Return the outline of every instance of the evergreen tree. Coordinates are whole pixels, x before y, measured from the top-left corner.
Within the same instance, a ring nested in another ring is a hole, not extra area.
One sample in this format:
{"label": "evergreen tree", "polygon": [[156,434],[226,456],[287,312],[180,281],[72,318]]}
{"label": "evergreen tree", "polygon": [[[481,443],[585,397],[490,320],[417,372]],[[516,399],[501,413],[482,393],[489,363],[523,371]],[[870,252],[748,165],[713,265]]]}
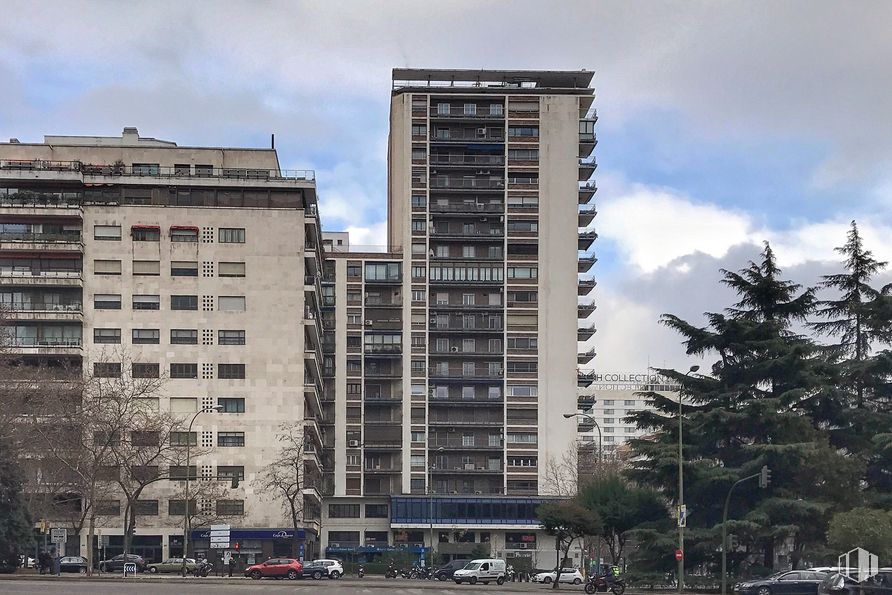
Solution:
{"label": "evergreen tree", "polygon": [[[760,490],[753,481],[736,489],[729,515],[729,533],[734,534],[748,555],[731,560],[732,567],[743,558],[760,555],[766,568],[774,567],[774,549],[782,540],[794,539],[793,563],[807,547],[823,543],[825,526],[835,503],[844,498],[846,488],[856,489],[859,472],[829,445],[828,439],[802,406],[816,395],[826,391],[827,376],[814,342],[793,330],[795,324],[803,323],[816,306],[815,291],[783,279],[771,248],[766,244],[760,259],[738,272],[723,270],[723,283],[737,291],[739,301],[722,313],[706,313],[707,326],[699,327],[667,313],[661,322],[682,334],[688,355],[702,357],[717,356],[709,374],[690,376],[670,369],[659,372],[679,383],[684,404],[683,423],[685,501],[689,510],[685,561],[688,566],[717,561],[724,499],[733,482],[758,471],[763,464],[772,468],[774,480],[770,490]],[[659,489],[669,498],[678,499],[678,402],[656,393],[646,394],[653,409],[636,412],[630,418],[650,437],[631,442],[638,456],[629,473],[636,482]]]}
{"label": "evergreen tree", "polygon": [[30,546],[33,538],[30,518],[27,511],[22,495],[22,474],[11,451],[4,442],[0,440],[0,567],[13,568],[17,567],[19,563],[19,555],[27,550]]}
{"label": "evergreen tree", "polygon": [[837,292],[836,299],[821,301],[816,315],[823,320],[810,324],[818,334],[836,340],[822,348],[833,375],[833,387],[815,400],[812,409],[814,421],[831,427],[831,440],[833,445],[852,455],[864,466],[868,493],[874,500],[883,496],[888,501],[892,484],[883,436],[892,434],[892,412],[889,407],[892,390],[892,353],[888,349],[873,353],[875,346],[892,341],[892,308],[887,288],[883,292],[870,285],[871,280],[886,267],[887,263],[876,260],[866,247],[853,220],[844,245],[835,249],[844,257],[844,272],[825,276],[821,285],[824,289]]}

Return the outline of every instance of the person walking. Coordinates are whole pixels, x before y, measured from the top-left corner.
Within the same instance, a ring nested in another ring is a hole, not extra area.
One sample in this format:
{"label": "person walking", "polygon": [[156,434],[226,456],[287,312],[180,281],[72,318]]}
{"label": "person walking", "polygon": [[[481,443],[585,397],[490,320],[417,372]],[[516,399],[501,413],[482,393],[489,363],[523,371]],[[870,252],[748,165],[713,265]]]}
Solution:
{"label": "person walking", "polygon": [[228,563],[228,576],[230,579],[233,575],[233,572],[235,568],[236,560],[235,561],[235,556],[231,556]]}

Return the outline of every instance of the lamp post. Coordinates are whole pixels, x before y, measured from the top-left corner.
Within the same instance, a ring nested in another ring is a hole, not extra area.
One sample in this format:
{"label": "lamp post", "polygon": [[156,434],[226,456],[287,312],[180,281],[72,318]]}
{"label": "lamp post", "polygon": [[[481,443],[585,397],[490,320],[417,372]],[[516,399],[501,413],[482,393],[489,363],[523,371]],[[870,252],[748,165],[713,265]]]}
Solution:
{"label": "lamp post", "polygon": [[186,572],[186,559],[188,551],[189,521],[189,496],[191,445],[191,433],[194,422],[201,413],[208,411],[219,411],[223,410],[223,405],[217,405],[207,408],[199,409],[192,417],[188,426],[186,440],[185,488],[184,507],[183,540],[183,549],[182,558],[181,575],[185,576]]}
{"label": "lamp post", "polygon": [[[434,540],[433,517],[433,500],[432,471],[434,468],[434,464],[428,464],[428,483],[429,505],[430,538],[430,552],[428,560],[431,581],[434,578],[433,573],[433,552]],[[436,453],[444,452],[444,447],[441,446],[436,449]]]}
{"label": "lamp post", "polygon": [[[564,413],[563,418],[570,419],[578,417],[584,418],[591,422],[598,432],[598,465],[602,465],[602,432],[600,426],[594,417],[585,413],[575,412],[577,413]],[[597,561],[598,571],[600,570],[601,556],[601,536],[598,535],[597,545],[598,551],[597,555],[598,559]],[[579,463],[577,457],[577,478],[579,473],[578,469]],[[577,493],[578,491],[578,479],[577,481]]]}
{"label": "lamp post", "polygon": [[[678,404],[678,515],[678,533],[679,543],[678,548],[682,555],[678,557],[678,589],[679,593],[683,592],[684,586],[684,531],[686,523],[686,517],[681,516],[684,509],[683,459],[682,409],[682,395],[679,391]],[[689,369],[685,376],[695,373],[699,370],[699,365],[693,365]]]}

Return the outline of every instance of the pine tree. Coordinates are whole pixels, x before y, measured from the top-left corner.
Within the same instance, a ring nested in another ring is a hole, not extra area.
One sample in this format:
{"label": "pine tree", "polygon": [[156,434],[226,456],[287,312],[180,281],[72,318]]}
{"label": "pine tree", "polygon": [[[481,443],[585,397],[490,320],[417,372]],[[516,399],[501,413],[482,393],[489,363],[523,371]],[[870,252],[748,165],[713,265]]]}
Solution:
{"label": "pine tree", "polygon": [[[701,357],[718,356],[709,373],[691,376],[672,370],[659,371],[679,383],[684,404],[683,424],[685,497],[689,510],[685,562],[691,566],[716,560],[724,498],[735,480],[756,473],[763,464],[773,469],[774,482],[770,490],[760,490],[754,482],[739,486],[732,501],[729,529],[750,554],[761,554],[764,566],[773,568],[775,546],[788,538],[794,539],[794,563],[807,546],[822,543],[829,511],[840,497],[839,490],[855,485],[858,475],[830,445],[826,435],[814,424],[802,405],[826,389],[827,377],[814,342],[792,329],[812,313],[816,305],[815,290],[784,280],[771,248],[766,244],[760,259],[738,272],[722,270],[722,282],[738,292],[738,302],[721,313],[706,313],[707,325],[701,328],[672,315],[663,315],[662,323],[682,334],[688,355]],[[634,481],[657,488],[673,499],[677,498],[678,402],[651,392],[647,395],[653,408],[630,416],[651,437],[632,442],[638,458],[630,473]]]}
{"label": "pine tree", "polygon": [[0,568],[16,568],[19,563],[18,556],[30,546],[32,541],[31,522],[22,495],[22,473],[15,460],[12,452],[4,442],[0,440]]}

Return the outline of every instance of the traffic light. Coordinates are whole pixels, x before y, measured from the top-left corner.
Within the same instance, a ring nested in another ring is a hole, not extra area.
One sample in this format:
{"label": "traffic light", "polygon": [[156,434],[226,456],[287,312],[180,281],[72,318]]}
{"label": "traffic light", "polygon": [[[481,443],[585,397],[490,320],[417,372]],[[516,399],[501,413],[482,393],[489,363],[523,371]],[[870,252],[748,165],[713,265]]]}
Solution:
{"label": "traffic light", "polygon": [[771,471],[767,465],[763,465],[760,472],[759,481],[759,488],[767,488],[770,483],[771,479]]}
{"label": "traffic light", "polygon": [[240,543],[238,542],[234,542],[233,545],[233,549],[237,551],[240,549]]}

